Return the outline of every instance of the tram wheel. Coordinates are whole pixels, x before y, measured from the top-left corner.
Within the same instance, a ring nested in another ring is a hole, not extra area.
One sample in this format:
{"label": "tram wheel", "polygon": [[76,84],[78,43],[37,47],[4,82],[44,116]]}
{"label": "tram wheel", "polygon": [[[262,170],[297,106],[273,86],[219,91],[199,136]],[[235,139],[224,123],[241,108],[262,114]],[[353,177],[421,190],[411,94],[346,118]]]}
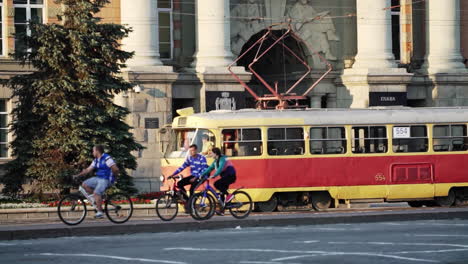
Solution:
{"label": "tram wheel", "polygon": [[421,207],[425,204],[423,202],[419,201],[409,201],[407,202],[410,207],[419,208],[417,207]]}
{"label": "tram wheel", "polygon": [[436,197],[435,200],[436,204],[442,207],[448,207],[452,206],[455,202],[456,196],[455,197],[455,193],[452,188],[447,195],[448,196],[440,197]]}
{"label": "tram wheel", "polygon": [[330,208],[332,202],[332,198],[328,192],[312,192],[311,195],[311,201],[313,208],[317,211],[321,211]]}
{"label": "tram wheel", "polygon": [[255,203],[256,207],[256,209],[260,212],[272,212],[276,210],[278,205],[278,198],[274,195],[267,201],[265,202],[259,202]]}

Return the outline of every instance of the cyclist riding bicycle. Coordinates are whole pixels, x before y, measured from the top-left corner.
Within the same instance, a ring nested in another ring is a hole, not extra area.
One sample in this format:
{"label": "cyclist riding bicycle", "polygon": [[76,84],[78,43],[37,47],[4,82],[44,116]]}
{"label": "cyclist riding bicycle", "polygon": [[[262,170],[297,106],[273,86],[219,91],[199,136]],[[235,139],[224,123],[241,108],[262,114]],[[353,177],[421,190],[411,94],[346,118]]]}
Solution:
{"label": "cyclist riding bicycle", "polygon": [[189,198],[185,190],[184,186],[191,184],[190,191],[190,195],[192,195],[199,180],[202,172],[208,167],[206,159],[204,156],[198,153],[198,146],[194,144],[189,147],[189,155],[186,159],[184,163],[172,174],[170,176],[176,175],[183,171],[185,168],[190,167],[191,171],[191,176],[186,177],[179,181],[177,185],[187,202]]}
{"label": "cyclist riding bicycle", "polygon": [[104,152],[104,147],[101,145],[97,145],[93,147],[93,153],[94,159],[91,165],[80,173],[73,177],[80,177],[90,173],[96,170],[96,176],[88,179],[83,182],[82,186],[86,191],[89,194],[93,193],[94,199],[95,200],[97,213],[96,212],[95,218],[103,218],[104,216],[102,206],[102,196],[106,189],[110,187],[115,181],[116,177],[119,173],[118,167],[114,160],[108,154]]}
{"label": "cyclist riding bicycle", "polygon": [[[232,163],[226,156],[221,154],[221,150],[218,148],[213,148],[210,154],[213,159],[214,157],[214,161],[202,174],[202,176],[208,176],[212,170],[216,170],[214,174],[210,178],[214,178],[218,176],[222,177],[214,183],[215,188],[221,192],[221,199],[223,202],[225,204],[231,201],[233,197],[230,193],[229,195],[227,191],[229,189],[229,185],[236,181],[236,171]],[[219,214],[223,214],[220,211]]]}

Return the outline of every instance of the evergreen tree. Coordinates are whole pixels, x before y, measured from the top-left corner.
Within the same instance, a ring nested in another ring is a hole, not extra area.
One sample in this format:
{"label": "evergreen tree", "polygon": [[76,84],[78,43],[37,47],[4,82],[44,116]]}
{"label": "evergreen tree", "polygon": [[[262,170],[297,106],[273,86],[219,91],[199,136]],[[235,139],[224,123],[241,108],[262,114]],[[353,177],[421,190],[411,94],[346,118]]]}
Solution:
{"label": "evergreen tree", "polygon": [[126,60],[132,57],[132,53],[122,51],[119,41],[128,35],[129,29],[121,25],[100,23],[100,18],[94,17],[109,0],[55,0],[65,7],[62,24],[39,24],[30,22],[31,36],[24,36],[28,50],[17,50],[13,56],[24,64],[31,64],[35,69],[34,73],[14,77],[7,81],[7,85],[13,90],[13,95],[17,103],[12,112],[13,116],[12,128],[15,138],[11,144],[14,160],[4,166],[6,173],[1,180],[5,187],[3,192],[7,194],[17,193],[25,182],[32,182],[42,191],[49,191],[64,188],[63,177],[88,166],[92,160],[92,147],[96,144],[102,144],[119,165],[121,173],[116,188],[129,192],[134,192],[133,184],[125,169],[136,169],[136,158],[130,153],[143,149],[141,145],[135,142],[129,127],[123,120],[130,111],[113,103],[113,95],[128,90],[133,85],[119,76]]}

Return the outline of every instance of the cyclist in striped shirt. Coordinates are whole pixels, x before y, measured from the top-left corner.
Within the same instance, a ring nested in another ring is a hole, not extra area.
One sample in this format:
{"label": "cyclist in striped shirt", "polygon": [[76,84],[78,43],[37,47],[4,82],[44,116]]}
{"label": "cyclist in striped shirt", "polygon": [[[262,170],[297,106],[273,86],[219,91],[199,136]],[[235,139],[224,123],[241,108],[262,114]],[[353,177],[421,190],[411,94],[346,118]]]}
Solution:
{"label": "cyclist in striped shirt", "polygon": [[188,167],[190,167],[191,171],[191,176],[186,177],[179,181],[177,185],[181,191],[181,192],[186,200],[189,198],[185,190],[184,186],[191,184],[190,191],[190,195],[192,195],[196,186],[201,175],[207,167],[207,163],[206,158],[202,155],[198,153],[198,146],[194,144],[189,147],[189,155],[181,167],[176,170],[171,176],[177,175],[178,174]]}

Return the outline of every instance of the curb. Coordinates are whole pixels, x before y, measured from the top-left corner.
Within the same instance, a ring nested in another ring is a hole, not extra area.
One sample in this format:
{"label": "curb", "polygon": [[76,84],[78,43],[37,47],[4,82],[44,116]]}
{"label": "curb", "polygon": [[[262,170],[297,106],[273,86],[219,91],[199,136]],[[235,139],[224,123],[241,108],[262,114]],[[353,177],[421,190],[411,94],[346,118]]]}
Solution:
{"label": "curb", "polygon": [[[47,207],[43,208],[30,208],[8,209],[0,209],[0,221],[8,222],[22,220],[36,220],[45,219],[54,220],[58,220],[57,207]],[[138,204],[134,206],[134,216],[150,216],[154,215],[155,205],[153,204]],[[88,208],[90,215],[94,214],[92,208]]]}
{"label": "curb", "polygon": [[238,220],[230,218],[228,220],[220,218],[206,221],[194,221],[190,219],[181,219],[181,221],[165,222],[160,221],[148,223],[148,221],[131,221],[125,224],[119,225],[108,223],[91,224],[73,227],[69,227],[61,224],[47,225],[37,225],[0,227],[0,240],[15,240],[77,236],[118,235],[127,234],[195,231],[242,227],[257,227],[295,225],[316,225],[331,224],[403,221],[428,220],[461,219],[468,219],[468,209],[454,209],[446,208],[444,209],[438,209],[407,211],[361,212],[345,213],[328,213],[292,215],[261,216],[255,215],[243,220]]}

